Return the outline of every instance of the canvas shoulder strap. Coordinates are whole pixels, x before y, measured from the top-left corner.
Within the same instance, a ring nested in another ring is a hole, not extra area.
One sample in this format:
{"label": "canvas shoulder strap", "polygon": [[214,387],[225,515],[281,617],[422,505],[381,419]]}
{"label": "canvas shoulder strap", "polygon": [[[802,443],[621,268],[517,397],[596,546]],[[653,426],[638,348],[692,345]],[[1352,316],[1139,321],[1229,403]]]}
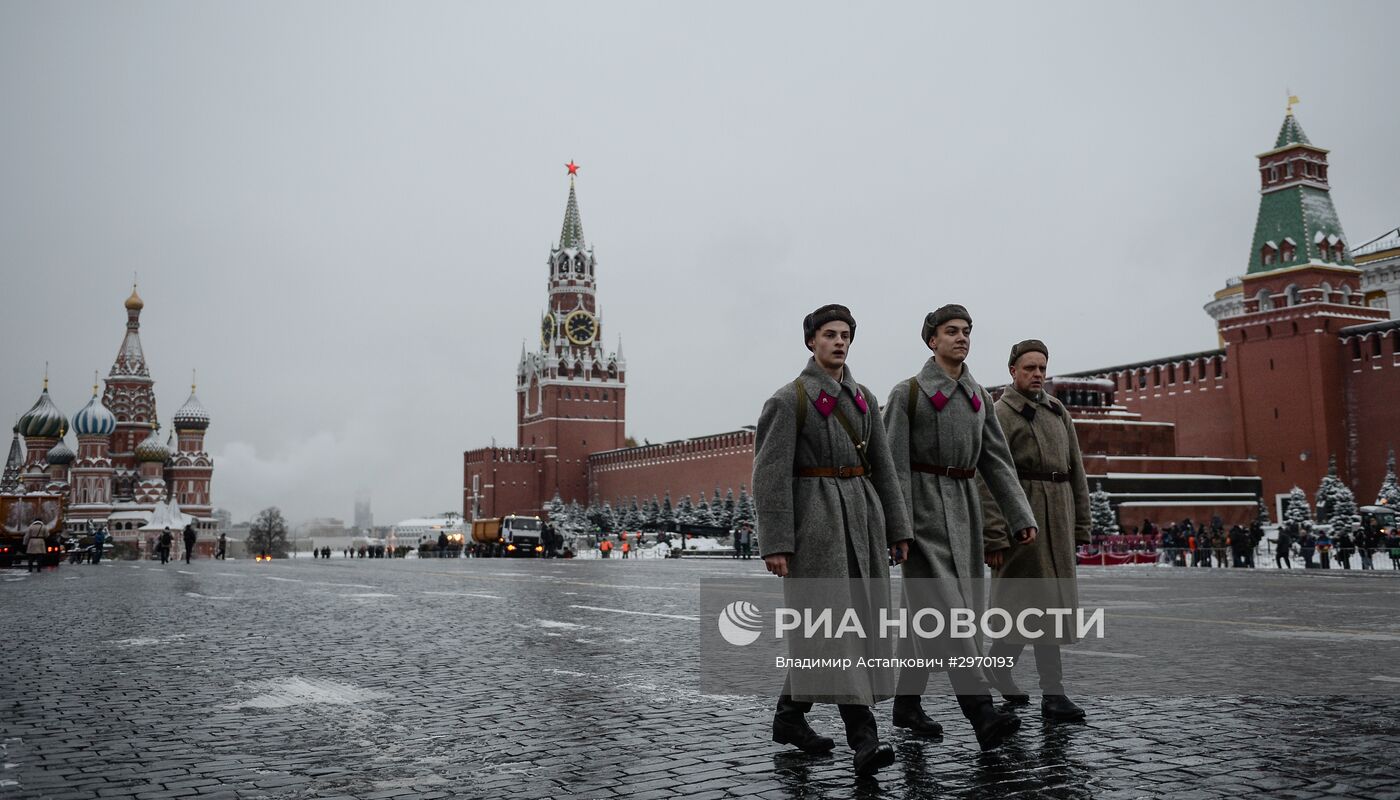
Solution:
{"label": "canvas shoulder strap", "polygon": [[796,429],[800,433],[804,427],[809,399],[800,379],[794,380],[796,406],[795,410],[796,414]]}

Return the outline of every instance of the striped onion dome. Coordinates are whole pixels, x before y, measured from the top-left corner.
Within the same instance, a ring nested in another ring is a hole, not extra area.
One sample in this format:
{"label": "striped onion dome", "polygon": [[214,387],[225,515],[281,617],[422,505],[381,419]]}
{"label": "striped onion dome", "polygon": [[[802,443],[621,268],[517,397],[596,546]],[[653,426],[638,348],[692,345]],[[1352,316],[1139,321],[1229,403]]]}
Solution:
{"label": "striped onion dome", "polygon": [[115,430],[117,421],[113,413],[103,405],[94,386],[93,398],[72,418],[72,428],[78,436],[110,436]]}
{"label": "striped onion dome", "polygon": [[44,388],[39,398],[31,409],[22,416],[18,422],[19,432],[25,437],[57,438],[61,436],[67,425],[66,417],[60,412],[51,399],[45,378]]}
{"label": "striped onion dome", "polygon": [[161,442],[158,436],[159,430],[158,426],[153,425],[150,434],[135,449],[136,460],[143,462],[155,462],[162,463],[169,459],[170,450],[165,443]]}
{"label": "striped onion dome", "polygon": [[72,450],[68,447],[63,439],[60,439],[56,445],[47,452],[46,460],[49,465],[67,465],[72,463],[75,459],[75,455]]}
{"label": "striped onion dome", "polygon": [[175,430],[206,429],[210,423],[210,417],[207,411],[202,405],[196,395],[192,384],[190,396],[182,407],[175,413],[173,421]]}

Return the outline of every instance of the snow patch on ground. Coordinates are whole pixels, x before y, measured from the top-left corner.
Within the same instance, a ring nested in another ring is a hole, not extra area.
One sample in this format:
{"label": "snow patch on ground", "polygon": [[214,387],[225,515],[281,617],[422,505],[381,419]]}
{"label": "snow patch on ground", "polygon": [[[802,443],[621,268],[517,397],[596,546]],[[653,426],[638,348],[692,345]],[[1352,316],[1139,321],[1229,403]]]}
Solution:
{"label": "snow patch on ground", "polygon": [[201,599],[224,601],[237,599],[233,596],[209,596],[194,592],[185,592],[186,596]]}
{"label": "snow patch on ground", "polygon": [[491,594],[454,591],[424,591],[423,595],[438,596],[471,597],[475,598],[492,599],[502,599],[500,596]]}
{"label": "snow patch on ground", "polygon": [[328,680],[307,680],[295,675],[289,678],[255,682],[244,685],[246,689],[262,693],[244,701],[227,705],[226,709],[235,710],[247,708],[274,709],[303,705],[352,705],[376,700],[386,696],[378,692]]}
{"label": "snow patch on ground", "polygon": [[352,598],[394,598],[398,595],[385,593],[365,592],[367,593],[359,593],[343,594],[338,596]]}
{"label": "snow patch on ground", "polygon": [[143,637],[136,637],[123,639],[107,640],[106,644],[111,644],[120,647],[137,647],[152,646],[169,643],[186,638],[184,634],[177,634],[165,638]]}
{"label": "snow patch on ground", "polygon": [[1400,634],[1357,632],[1342,632],[1307,630],[1243,630],[1242,634],[1251,637],[1265,639],[1298,639],[1339,642],[1373,641],[1380,642],[1400,642]]}
{"label": "snow patch on ground", "polygon": [[587,626],[579,624],[561,621],[540,619],[536,619],[535,622],[540,627],[547,628],[570,629],[585,629]]}

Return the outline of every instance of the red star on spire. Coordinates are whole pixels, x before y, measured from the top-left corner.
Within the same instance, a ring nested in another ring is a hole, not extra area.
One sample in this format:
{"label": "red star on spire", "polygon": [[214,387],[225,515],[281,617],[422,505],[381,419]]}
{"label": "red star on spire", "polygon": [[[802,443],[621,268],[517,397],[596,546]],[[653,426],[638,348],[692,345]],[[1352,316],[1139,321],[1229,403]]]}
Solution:
{"label": "red star on spire", "polygon": [[566,166],[569,175],[572,176],[576,175],[579,168],[579,165],[576,164],[571,160]]}

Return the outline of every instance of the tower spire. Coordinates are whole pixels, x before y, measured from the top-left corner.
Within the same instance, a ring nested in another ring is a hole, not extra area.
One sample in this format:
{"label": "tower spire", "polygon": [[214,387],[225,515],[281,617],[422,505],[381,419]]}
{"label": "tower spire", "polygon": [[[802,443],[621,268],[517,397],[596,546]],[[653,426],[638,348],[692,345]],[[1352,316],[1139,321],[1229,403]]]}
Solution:
{"label": "tower spire", "polygon": [[584,245],[584,238],[576,195],[574,177],[577,173],[578,166],[571,161],[568,165],[570,180],[570,187],[559,244],[560,249],[577,249],[582,250]]}

